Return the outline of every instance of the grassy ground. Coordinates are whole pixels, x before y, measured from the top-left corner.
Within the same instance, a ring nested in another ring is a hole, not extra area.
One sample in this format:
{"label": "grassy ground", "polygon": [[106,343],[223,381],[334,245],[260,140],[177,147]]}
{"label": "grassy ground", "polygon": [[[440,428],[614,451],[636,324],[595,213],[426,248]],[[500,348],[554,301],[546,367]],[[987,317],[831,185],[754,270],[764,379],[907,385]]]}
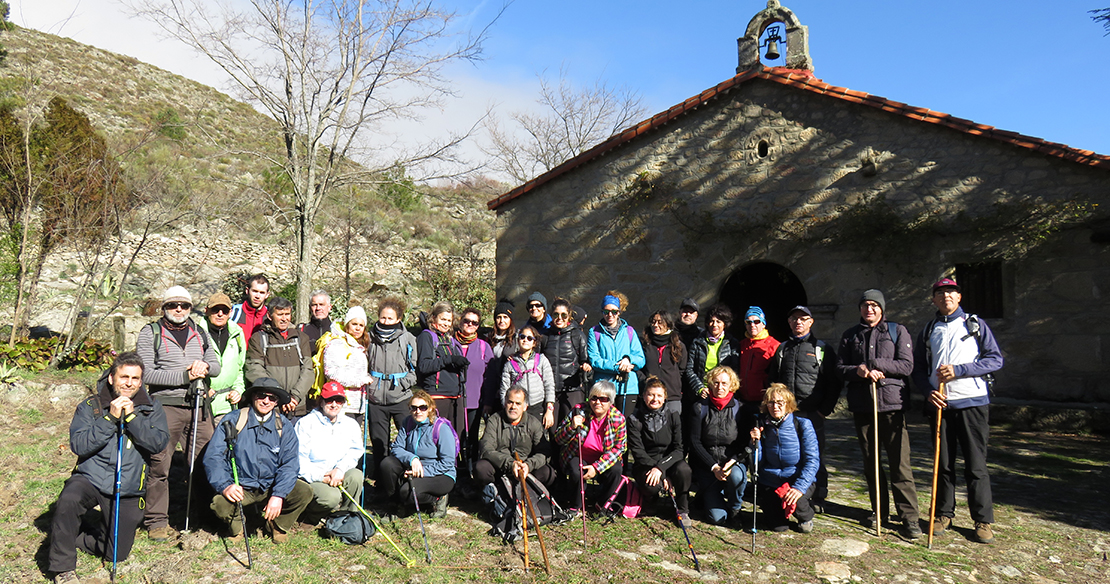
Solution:
{"label": "grassy ground", "polygon": [[[447,519],[425,520],[433,563],[426,565],[420,529],[414,516],[384,527],[416,567],[405,568],[398,552],[379,534],[364,546],[349,546],[320,538],[308,525],[293,534],[289,543],[279,546],[259,536],[251,539],[255,568],[248,572],[243,544],[229,546],[215,535],[217,526],[206,519],[193,520],[199,530],[166,543],[153,543],[140,533],[130,559],[122,564],[118,581],[128,583],[229,582],[413,582],[560,582],[709,581],[814,582],[829,568],[848,569],[854,582],[1110,582],[1110,538],[1106,530],[1110,517],[1102,495],[1109,478],[1110,440],[1097,437],[1019,433],[995,429],[990,457],[996,507],[995,544],[987,546],[970,541],[972,527],[961,498],[954,531],[939,537],[928,550],[923,540],[908,543],[888,530],[880,540],[857,522],[868,514],[860,457],[850,421],[830,421],[828,463],[833,476],[829,512],[817,517],[814,534],[758,532],[753,555],[750,533],[696,522],[690,533],[702,570],[695,573],[682,531],[669,518],[649,517],[606,524],[599,519],[589,521],[588,548],[583,551],[581,522],[543,529],[553,574],[544,575],[538,542],[533,534],[528,544],[533,571],[523,572],[523,541],[510,546],[484,534],[489,526],[477,518],[478,502],[454,499]],[[51,401],[49,391],[26,394],[7,392],[9,419],[0,431],[0,462],[7,478],[0,487],[0,582],[42,582],[51,507],[75,460],[68,450],[68,424],[77,399]],[[911,432],[922,515],[927,514],[931,451],[926,426],[916,414]],[[98,559],[80,555],[78,574],[108,578]],[[180,528],[184,518],[183,489],[177,489],[171,513]],[[857,556],[841,556],[830,546],[854,543],[867,550]]]}

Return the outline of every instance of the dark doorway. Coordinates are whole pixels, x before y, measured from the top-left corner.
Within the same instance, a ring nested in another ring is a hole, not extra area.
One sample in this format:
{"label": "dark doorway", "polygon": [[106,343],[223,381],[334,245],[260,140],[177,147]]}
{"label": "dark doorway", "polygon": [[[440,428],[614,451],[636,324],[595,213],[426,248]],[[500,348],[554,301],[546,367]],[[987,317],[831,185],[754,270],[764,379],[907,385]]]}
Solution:
{"label": "dark doorway", "polygon": [[770,334],[780,341],[790,336],[786,321],[789,310],[795,306],[807,304],[806,292],[800,280],[788,269],[780,265],[768,262],[758,262],[747,265],[729,276],[721,288],[719,301],[729,306],[734,316],[734,322],[728,331],[737,338],[742,338],[745,333],[742,322],[744,314],[750,306],[759,306],[765,313]]}

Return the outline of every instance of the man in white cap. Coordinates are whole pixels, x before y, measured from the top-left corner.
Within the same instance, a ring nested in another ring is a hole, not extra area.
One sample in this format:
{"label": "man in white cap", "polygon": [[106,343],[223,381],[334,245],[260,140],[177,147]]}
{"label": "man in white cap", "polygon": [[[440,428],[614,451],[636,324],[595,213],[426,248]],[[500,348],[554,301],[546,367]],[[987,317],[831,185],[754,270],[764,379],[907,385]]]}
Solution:
{"label": "man in white cap", "polygon": [[[162,305],[163,317],[143,327],[139,332],[136,349],[143,361],[143,378],[151,397],[160,403],[165,411],[170,439],[164,449],[151,457],[147,491],[145,524],[150,538],[156,541],[166,541],[173,535],[168,525],[169,486],[168,481],[169,470],[176,446],[181,443],[186,455],[191,452],[198,456],[212,435],[212,425],[194,418],[194,400],[206,377],[220,375],[221,363],[210,342],[209,336],[190,319],[192,300],[190,293],[182,286],[172,286],[166,290]],[[190,442],[196,425],[196,449]]]}

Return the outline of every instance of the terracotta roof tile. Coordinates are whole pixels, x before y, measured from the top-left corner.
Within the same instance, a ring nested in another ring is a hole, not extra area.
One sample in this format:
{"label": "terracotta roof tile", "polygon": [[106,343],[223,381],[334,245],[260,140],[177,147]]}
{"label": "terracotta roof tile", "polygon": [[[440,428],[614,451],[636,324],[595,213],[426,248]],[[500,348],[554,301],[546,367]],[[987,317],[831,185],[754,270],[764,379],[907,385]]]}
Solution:
{"label": "terracotta roof tile", "polygon": [[915,120],[939,125],[972,135],[988,138],[1074,162],[1099,168],[1110,169],[1110,157],[1087,150],[1082,150],[982,124],[947,114],[828,84],[814,77],[812,71],[776,67],[746,71],[720,83],[614,136],[538,177],[503,194],[487,203],[488,208],[494,209],[521,196],[579,166],[602,156],[611,150],[639,136],[663,126],[680,116],[701,106],[749,80],[757,78],[863,105]]}

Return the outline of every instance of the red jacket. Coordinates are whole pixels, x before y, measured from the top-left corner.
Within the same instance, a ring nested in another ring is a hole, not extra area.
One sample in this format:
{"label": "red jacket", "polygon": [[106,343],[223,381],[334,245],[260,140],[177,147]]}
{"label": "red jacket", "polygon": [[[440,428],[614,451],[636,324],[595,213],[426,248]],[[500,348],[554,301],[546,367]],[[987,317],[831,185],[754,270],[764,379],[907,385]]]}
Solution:
{"label": "red jacket", "polygon": [[773,337],[769,335],[763,338],[755,340],[745,337],[739,341],[739,365],[740,389],[735,393],[739,399],[746,402],[752,402],[761,401],[767,385],[767,370],[780,342]]}

